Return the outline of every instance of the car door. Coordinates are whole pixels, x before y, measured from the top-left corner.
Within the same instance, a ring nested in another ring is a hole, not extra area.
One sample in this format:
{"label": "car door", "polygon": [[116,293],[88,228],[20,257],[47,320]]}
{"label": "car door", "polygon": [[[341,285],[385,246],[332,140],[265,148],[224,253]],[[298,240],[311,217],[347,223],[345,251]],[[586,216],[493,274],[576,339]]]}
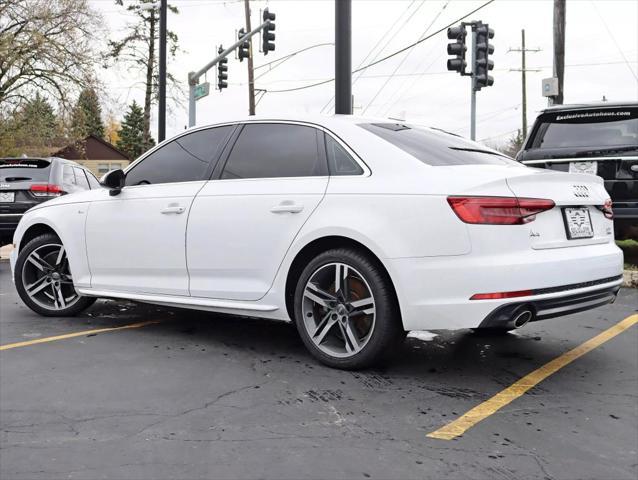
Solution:
{"label": "car door", "polygon": [[192,296],[236,300],[257,300],[267,293],[286,252],[304,223],[323,199],[328,183],[327,167],[323,145],[323,132],[309,125],[273,123],[248,123],[243,126],[229,152],[225,152],[225,164],[221,162],[212,180],[205,185],[194,200],[190,215],[187,233],[187,259],[190,278],[190,292]]}
{"label": "car door", "polygon": [[210,176],[214,162],[232,130],[231,125],[190,132],[163,145],[132,165],[126,172],[125,185],[119,194],[114,196],[106,189],[97,193],[98,199],[91,203],[87,217],[86,236],[92,288],[96,289],[172,295],[188,295],[188,278],[185,253],[185,237],[188,214],[194,197]]}

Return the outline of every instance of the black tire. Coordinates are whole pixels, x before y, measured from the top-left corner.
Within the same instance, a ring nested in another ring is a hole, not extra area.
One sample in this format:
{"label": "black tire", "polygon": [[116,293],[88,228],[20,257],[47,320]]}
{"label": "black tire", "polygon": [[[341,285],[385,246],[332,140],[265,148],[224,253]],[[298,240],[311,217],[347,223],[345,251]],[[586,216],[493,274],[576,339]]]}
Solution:
{"label": "black tire", "polygon": [[19,295],[24,303],[33,311],[43,316],[54,317],[63,317],[74,316],[88,308],[96,301],[95,297],[80,296],[74,303],[65,308],[46,308],[35,302],[27,292],[23,280],[23,272],[28,256],[37,249],[50,244],[61,244],[60,240],[55,234],[48,233],[39,236],[31,240],[21,249],[16,262],[14,277],[15,284]]}
{"label": "black tire", "polygon": [[[401,320],[400,312],[393,288],[387,274],[374,258],[360,251],[349,248],[339,248],[330,250],[322,253],[309,262],[299,277],[295,291],[294,306],[295,325],[304,344],[313,356],[322,363],[333,368],[352,370],[367,368],[378,364],[386,360],[399,349],[405,335]],[[312,276],[323,267],[333,263],[339,263],[353,268],[363,276],[369,287],[375,303],[374,323],[366,343],[360,351],[346,358],[330,355],[320,349],[312,340],[304,322],[303,303],[306,286]]]}

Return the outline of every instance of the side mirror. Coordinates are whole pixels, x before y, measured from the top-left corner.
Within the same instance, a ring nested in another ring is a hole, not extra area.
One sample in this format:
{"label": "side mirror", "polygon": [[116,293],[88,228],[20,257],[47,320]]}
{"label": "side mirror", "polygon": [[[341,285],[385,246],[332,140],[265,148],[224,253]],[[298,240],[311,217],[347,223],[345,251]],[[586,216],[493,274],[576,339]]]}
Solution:
{"label": "side mirror", "polygon": [[118,195],[121,191],[124,185],[125,179],[125,172],[121,169],[118,169],[110,171],[103,176],[100,182],[103,186],[107,187],[111,191],[108,193],[112,196]]}

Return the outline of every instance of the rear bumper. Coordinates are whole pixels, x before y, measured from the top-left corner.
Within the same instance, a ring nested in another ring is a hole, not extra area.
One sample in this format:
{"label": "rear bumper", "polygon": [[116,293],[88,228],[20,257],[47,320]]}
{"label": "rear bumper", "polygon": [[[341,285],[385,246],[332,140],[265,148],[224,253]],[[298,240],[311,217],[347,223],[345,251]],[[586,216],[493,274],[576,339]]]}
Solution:
{"label": "rear bumper", "polygon": [[510,303],[499,307],[488,315],[480,324],[480,328],[504,327],[511,323],[516,314],[526,310],[532,311],[532,321],[538,321],[567,315],[584,311],[608,304],[614,301],[621,287],[615,283],[622,281],[622,276],[614,278],[600,280],[592,283],[607,284],[605,287],[573,294],[573,289],[564,289],[565,296],[542,299],[533,299],[526,301]]}
{"label": "rear bumper", "polygon": [[[399,300],[404,328],[412,330],[479,328],[488,317],[502,307],[513,306],[531,302],[536,304],[542,319],[574,313],[577,308],[595,308],[596,302],[586,304],[585,296],[608,289],[617,291],[622,283],[623,256],[621,250],[612,242],[604,244],[489,255],[466,255],[450,257],[412,258],[388,260],[386,265],[394,283]],[[535,291],[530,296],[504,299],[469,300],[472,295],[479,293],[531,290]],[[567,306],[570,301],[580,302],[579,295],[584,295],[581,307],[556,310]],[[604,303],[614,299],[609,296]],[[603,283],[596,283],[601,280],[610,280]]]}

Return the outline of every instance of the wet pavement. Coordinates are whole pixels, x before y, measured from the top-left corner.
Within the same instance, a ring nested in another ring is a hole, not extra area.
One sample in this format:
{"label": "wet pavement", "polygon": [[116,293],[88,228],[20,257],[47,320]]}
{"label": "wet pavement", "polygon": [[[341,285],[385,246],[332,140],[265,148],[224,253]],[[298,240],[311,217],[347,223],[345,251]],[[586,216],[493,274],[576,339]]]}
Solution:
{"label": "wet pavement", "polygon": [[346,372],[325,368],[310,358],[290,324],[112,301],[100,301],[80,317],[55,319],[39,317],[22,305],[10,281],[8,263],[0,262],[0,345],[156,319],[160,323],[139,328],[94,334],[0,351],[0,479],[105,478],[138,479],[201,478],[479,478],[634,479],[638,477],[638,324],[567,366],[457,439],[449,441],[427,438],[427,434],[443,426],[537,368],[636,312],[638,291],[623,289],[615,304],[569,317],[531,324],[518,332],[500,337],[477,335],[467,331],[423,333],[406,341],[394,362],[376,371]]}

